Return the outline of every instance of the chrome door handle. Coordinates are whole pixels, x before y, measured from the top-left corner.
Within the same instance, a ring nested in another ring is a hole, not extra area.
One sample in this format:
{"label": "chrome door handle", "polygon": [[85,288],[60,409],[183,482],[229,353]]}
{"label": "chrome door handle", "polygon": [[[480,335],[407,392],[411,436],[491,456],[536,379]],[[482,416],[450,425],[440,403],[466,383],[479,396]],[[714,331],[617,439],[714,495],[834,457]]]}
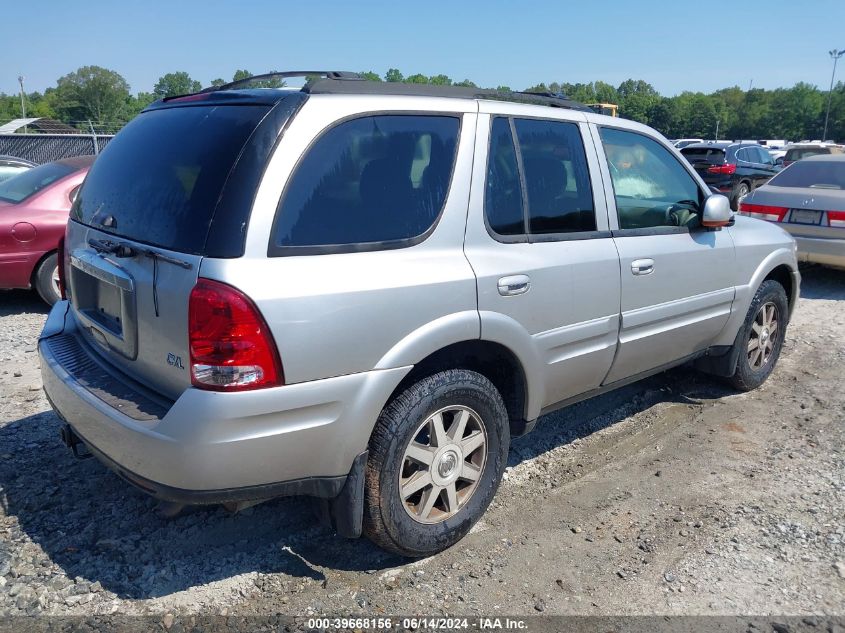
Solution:
{"label": "chrome door handle", "polygon": [[631,262],[631,266],[632,274],[637,275],[646,275],[651,274],[654,270],[654,260],[649,258],[638,259]]}
{"label": "chrome door handle", "polygon": [[499,294],[503,296],[512,296],[522,294],[526,292],[530,289],[530,278],[526,275],[513,275],[500,278],[497,285]]}

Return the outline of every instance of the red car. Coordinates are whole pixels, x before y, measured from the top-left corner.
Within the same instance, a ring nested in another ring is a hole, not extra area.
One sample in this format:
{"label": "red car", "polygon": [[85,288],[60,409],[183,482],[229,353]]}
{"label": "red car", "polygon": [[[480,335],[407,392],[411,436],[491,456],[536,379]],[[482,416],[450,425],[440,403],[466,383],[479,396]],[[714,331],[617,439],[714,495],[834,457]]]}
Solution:
{"label": "red car", "polygon": [[65,159],[35,167],[0,183],[0,289],[34,287],[47,303],[54,304],[60,297],[58,284],[57,251],[59,240],[64,234],[70,208],[77,192],[94,160],[93,155]]}

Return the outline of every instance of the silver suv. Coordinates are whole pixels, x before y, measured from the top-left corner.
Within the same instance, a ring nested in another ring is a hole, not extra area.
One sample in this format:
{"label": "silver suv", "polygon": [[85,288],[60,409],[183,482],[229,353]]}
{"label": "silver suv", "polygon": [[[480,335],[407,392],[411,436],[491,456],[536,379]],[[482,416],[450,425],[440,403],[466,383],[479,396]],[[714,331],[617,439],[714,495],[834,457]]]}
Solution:
{"label": "silver suv", "polygon": [[323,517],[344,537],[365,534],[387,550],[411,556],[429,555],[461,540],[490,504],[506,466],[510,438],[530,431],[540,415],[690,360],[743,390],[758,387],[774,369],[799,289],[794,240],[776,225],[732,215],[726,197],[712,194],[681,155],[658,132],[634,122],[602,116],[559,96],[366,82],[344,73],[324,73],[300,90],[243,89],[241,83],[154,103],[122,130],[97,159],[73,206],[62,253],[66,298],[51,311],[39,343],[45,391],[64,424],[63,439],[77,453],[89,451],[129,482],[160,499],[178,504],[223,503],[232,508],[284,494],[322,498]]}

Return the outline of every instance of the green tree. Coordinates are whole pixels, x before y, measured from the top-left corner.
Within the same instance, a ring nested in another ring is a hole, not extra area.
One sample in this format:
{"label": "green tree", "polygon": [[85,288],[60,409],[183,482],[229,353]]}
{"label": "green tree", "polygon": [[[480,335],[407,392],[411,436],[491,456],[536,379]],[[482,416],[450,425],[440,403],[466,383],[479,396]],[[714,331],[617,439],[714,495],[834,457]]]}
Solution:
{"label": "green tree", "polygon": [[129,86],[125,79],[116,72],[99,66],[86,66],[59,78],[56,89],[50,93],[51,106],[58,116],[65,121],[80,122],[90,120],[98,124],[125,120],[126,106],[129,96]]}
{"label": "green tree", "polygon": [[428,83],[435,85],[444,85],[448,86],[453,84],[452,79],[447,76],[443,74],[439,74],[428,78]]}
{"label": "green tree", "polygon": [[232,81],[239,81],[251,77],[252,73],[245,69],[243,70],[236,70],[233,76]]}
{"label": "green tree", "polygon": [[404,80],[405,83],[420,84],[426,84],[430,83],[428,76],[418,73],[407,77]]}
{"label": "green tree", "polygon": [[390,82],[403,82],[404,78],[403,74],[399,70],[395,68],[390,68],[385,74],[384,80]]}
{"label": "green tree", "polygon": [[476,88],[478,87],[475,83],[468,79],[467,79],[462,80],[462,81],[454,83],[455,86],[461,87],[465,87]]}
{"label": "green tree", "polygon": [[214,87],[218,87],[223,85],[228,82],[221,78],[214,78],[210,83],[210,85]]}
{"label": "green tree", "polygon": [[381,77],[376,73],[372,71],[363,71],[358,74],[364,79],[371,81],[378,81],[378,82],[382,81]]}
{"label": "green tree", "polygon": [[202,87],[199,81],[192,79],[188,73],[183,71],[179,71],[166,74],[160,77],[152,92],[159,98],[164,98],[193,93],[198,92]]}

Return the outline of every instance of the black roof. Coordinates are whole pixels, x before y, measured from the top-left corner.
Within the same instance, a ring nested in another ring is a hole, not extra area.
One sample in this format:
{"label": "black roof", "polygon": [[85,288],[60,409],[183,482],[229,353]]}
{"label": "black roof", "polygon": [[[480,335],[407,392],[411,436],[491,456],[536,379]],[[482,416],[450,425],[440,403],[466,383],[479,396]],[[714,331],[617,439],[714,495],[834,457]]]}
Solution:
{"label": "black roof", "polygon": [[371,81],[361,78],[358,74],[340,71],[288,71],[258,75],[219,86],[207,88],[198,93],[165,98],[150,105],[147,110],[183,105],[219,103],[243,105],[254,104],[272,105],[296,92],[289,89],[240,88],[256,81],[303,76],[310,79],[299,92],[307,94],[386,95],[421,96],[492,100],[525,103],[593,112],[590,108],[561,94],[503,91],[470,87]]}

